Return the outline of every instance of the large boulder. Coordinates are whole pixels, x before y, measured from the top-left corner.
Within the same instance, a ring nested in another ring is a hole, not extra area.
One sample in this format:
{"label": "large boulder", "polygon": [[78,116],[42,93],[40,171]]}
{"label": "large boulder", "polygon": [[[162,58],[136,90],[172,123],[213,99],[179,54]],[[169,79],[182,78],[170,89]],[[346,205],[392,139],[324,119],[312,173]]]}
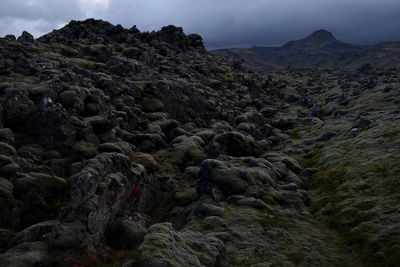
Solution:
{"label": "large boulder", "polygon": [[149,176],[146,177],[146,173],[145,168],[141,165],[135,164],[128,156],[118,153],[102,153],[92,159],[87,161],[82,170],[70,178],[70,202],[68,206],[62,210],[59,219],[65,223],[71,223],[77,221],[84,221],[88,235],[86,242],[88,246],[95,246],[104,236],[107,225],[114,219],[117,213],[125,210],[128,214],[133,211],[145,211],[150,205],[149,201],[155,193],[157,189],[157,182]]}
{"label": "large boulder", "polygon": [[187,40],[182,28],[171,25],[163,27],[162,27],[161,31],[157,33],[159,37],[160,41],[167,43],[183,50],[184,49],[186,48],[188,44],[188,40]]}
{"label": "large boulder", "polygon": [[203,162],[198,174],[198,182],[196,188],[200,194],[212,194],[217,190],[221,192],[224,196],[237,195],[235,194],[249,195],[253,192],[257,192],[257,188],[273,185],[276,174],[270,162],[266,160],[253,158],[247,158],[233,159],[230,161],[223,161],[211,159],[208,159]]}
{"label": "large boulder", "polygon": [[3,125],[14,130],[16,129],[20,129],[30,118],[35,107],[33,102],[29,99],[28,94],[25,90],[11,90],[1,96],[0,101],[4,110],[2,113],[3,117]]}
{"label": "large boulder", "polygon": [[56,264],[54,258],[50,257],[48,253],[47,254],[48,245],[43,242],[34,242],[30,243],[23,243],[10,249],[3,254],[0,255],[0,266],[30,267],[33,266],[53,266]]}
{"label": "large boulder", "polygon": [[[224,257],[225,249],[223,242],[213,235],[209,234],[206,235],[199,232],[186,230],[179,231],[175,231],[171,223],[161,223],[153,225],[149,228],[149,232],[146,236],[143,243],[138,250],[140,254],[139,266],[154,266],[152,267],[161,266],[217,266],[220,260]],[[134,262],[126,266],[136,266]]]}
{"label": "large boulder", "polygon": [[55,104],[50,98],[44,97],[27,122],[24,129],[31,134],[36,142],[49,150],[54,149],[64,154],[68,153],[75,141],[75,138],[77,131],[73,121],[68,113],[62,108],[60,104]]}
{"label": "large boulder", "polygon": [[231,203],[244,206],[250,206],[259,209],[269,208],[267,204],[275,205],[277,203],[290,206],[299,205],[309,205],[310,200],[306,193],[300,189],[303,183],[299,177],[288,168],[293,168],[292,162],[288,163],[288,167],[280,161],[273,163],[267,160],[261,158],[247,157],[238,158],[224,157],[224,161],[212,159],[208,159],[203,162],[198,173],[198,180],[196,185],[196,189],[199,195],[210,195],[214,201],[221,201],[226,199]]}
{"label": "large boulder", "polygon": [[237,157],[244,156],[248,156],[254,154],[256,151],[256,144],[253,138],[238,132],[227,132],[216,136],[212,142],[206,146],[206,150],[207,154],[212,157],[216,157],[219,155],[228,155]]}
{"label": "large boulder", "polygon": [[176,138],[171,142],[171,146],[169,149],[170,153],[168,155],[172,163],[182,168],[189,166],[198,165],[208,156],[203,152],[203,147],[205,146],[205,142],[201,138],[197,136],[192,136],[188,137],[183,135]]}

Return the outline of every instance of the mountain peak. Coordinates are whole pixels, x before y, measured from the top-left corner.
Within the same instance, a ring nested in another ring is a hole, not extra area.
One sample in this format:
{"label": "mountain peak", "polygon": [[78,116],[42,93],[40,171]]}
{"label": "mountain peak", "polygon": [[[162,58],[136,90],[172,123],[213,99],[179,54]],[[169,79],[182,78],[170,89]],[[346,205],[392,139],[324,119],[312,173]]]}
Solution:
{"label": "mountain peak", "polygon": [[290,41],[283,46],[283,48],[302,49],[306,47],[309,49],[311,48],[314,49],[317,47],[324,47],[324,46],[332,44],[332,43],[337,44],[341,44],[341,42],[336,39],[331,32],[321,29],[314,32],[310,35],[303,39],[294,41]]}
{"label": "mountain peak", "polygon": [[314,32],[309,36],[305,39],[312,39],[318,41],[323,41],[332,40],[330,41],[336,40],[336,39],[331,32],[327,31],[323,29],[321,29]]}

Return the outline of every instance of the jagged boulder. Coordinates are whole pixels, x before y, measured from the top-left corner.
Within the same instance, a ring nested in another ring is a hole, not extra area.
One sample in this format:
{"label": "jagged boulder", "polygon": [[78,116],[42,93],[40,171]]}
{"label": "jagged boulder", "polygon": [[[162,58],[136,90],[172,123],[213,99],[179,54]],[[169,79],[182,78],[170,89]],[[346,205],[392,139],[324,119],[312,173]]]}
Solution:
{"label": "jagged boulder", "polygon": [[[157,186],[157,182],[149,177],[145,181],[145,169],[139,165],[135,165],[127,156],[117,153],[102,153],[90,160],[89,160],[81,171],[70,178],[71,187],[70,192],[70,204],[61,212],[60,221],[67,222],[82,221],[86,222],[87,230],[90,238],[88,238],[88,245],[94,245],[103,238],[107,225],[126,204],[127,212],[134,210],[145,210],[150,205],[149,201]],[[128,197],[130,199],[129,203],[124,203]]]}
{"label": "jagged boulder", "polygon": [[49,98],[45,97],[34,111],[25,126],[26,131],[30,132],[37,143],[48,149],[54,149],[64,154],[68,153],[70,148],[73,146],[75,140],[75,136],[77,132],[74,122],[66,111],[61,106],[56,104]]}
{"label": "jagged boulder", "polygon": [[35,39],[34,39],[33,35],[32,35],[26,31],[23,31],[22,35],[19,37],[18,37],[17,41],[20,42],[24,42],[33,43]]}

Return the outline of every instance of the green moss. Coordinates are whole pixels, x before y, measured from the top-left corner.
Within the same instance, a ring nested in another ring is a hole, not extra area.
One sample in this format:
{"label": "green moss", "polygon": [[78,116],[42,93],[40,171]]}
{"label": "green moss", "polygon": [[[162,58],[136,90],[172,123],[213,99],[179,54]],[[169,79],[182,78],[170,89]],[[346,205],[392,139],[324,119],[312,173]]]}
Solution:
{"label": "green moss", "polygon": [[226,82],[231,83],[235,82],[235,77],[233,73],[231,72],[226,72],[224,73],[219,73],[217,76],[218,79],[223,81]]}
{"label": "green moss", "polygon": [[69,107],[73,106],[73,105],[77,100],[77,94],[75,91],[71,90],[69,90],[62,92],[59,96],[59,100],[64,107]]}
{"label": "green moss", "polygon": [[144,98],[142,101],[141,105],[144,112],[162,112],[164,108],[164,106],[160,100],[153,98]]}
{"label": "green moss", "polygon": [[208,86],[216,89],[220,88],[222,84],[222,82],[218,80],[210,78],[208,78],[207,83]]}
{"label": "green moss", "polygon": [[63,56],[70,57],[77,57],[79,54],[77,50],[69,46],[63,45],[61,47],[60,45],[59,51]]}
{"label": "green moss", "polygon": [[50,87],[45,85],[36,85],[38,86],[28,87],[27,90],[28,90],[30,95],[35,96],[43,96],[50,91]]}
{"label": "green moss", "polygon": [[92,70],[106,69],[106,64],[92,61],[81,58],[69,58],[65,60],[70,64],[73,64],[78,65],[85,69]]}
{"label": "green moss", "polygon": [[95,157],[98,153],[96,145],[94,145],[94,144],[82,141],[81,141],[77,143],[72,147],[72,150],[75,154],[76,157],[81,158],[91,158]]}
{"label": "green moss", "polygon": [[42,173],[29,173],[29,175],[37,179],[38,184],[43,188],[47,190],[56,190],[64,189],[68,186],[67,185],[64,179],[56,176],[47,175]]}
{"label": "green moss", "polygon": [[202,228],[205,230],[211,230],[215,232],[221,232],[226,230],[227,226],[227,225],[220,217],[216,216],[211,216],[204,218],[204,219],[201,224]]}
{"label": "green moss", "polygon": [[287,225],[282,222],[278,217],[273,215],[266,214],[262,216],[260,221],[259,222],[262,226],[268,229],[269,228],[274,227],[279,228],[288,229]]}
{"label": "green moss", "polygon": [[305,255],[304,255],[297,253],[291,252],[293,253],[287,253],[286,256],[288,257],[289,261],[290,261],[296,265],[297,266],[301,264],[304,260]]}
{"label": "green moss", "polygon": [[92,116],[97,115],[99,112],[99,108],[98,104],[94,103],[88,103],[85,105],[85,109],[86,113]]}
{"label": "green moss", "polygon": [[302,135],[301,134],[301,130],[299,129],[294,129],[296,130],[292,130],[290,134],[290,139],[295,140],[299,140]]}
{"label": "green moss", "polygon": [[96,45],[91,45],[86,47],[93,57],[94,56],[99,56],[106,48],[107,47],[101,44],[94,44]]}
{"label": "green moss", "polygon": [[123,97],[124,103],[125,105],[130,106],[134,106],[135,102],[135,98],[133,97],[128,95],[124,95]]}
{"label": "green moss", "polygon": [[62,156],[58,151],[54,150],[49,150],[51,151],[47,151],[43,153],[43,158],[47,160],[50,159],[57,159],[62,158]]}
{"label": "green moss", "polygon": [[236,256],[235,254],[231,253],[227,253],[226,256],[230,261],[237,261]]}
{"label": "green moss", "polygon": [[137,81],[133,83],[136,87],[140,88],[142,91],[150,85],[151,85],[151,82],[145,81]]}

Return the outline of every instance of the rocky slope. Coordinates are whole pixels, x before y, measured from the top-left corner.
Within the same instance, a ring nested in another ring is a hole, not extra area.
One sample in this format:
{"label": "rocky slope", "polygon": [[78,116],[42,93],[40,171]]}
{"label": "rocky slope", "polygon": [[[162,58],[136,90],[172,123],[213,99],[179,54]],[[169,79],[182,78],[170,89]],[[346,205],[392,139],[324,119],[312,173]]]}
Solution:
{"label": "rocky slope", "polygon": [[16,40],[12,35],[0,40],[0,266],[333,266],[394,265],[400,261],[399,197],[399,93],[400,77],[397,71],[379,71],[367,67],[351,72],[340,71],[264,72],[246,68],[236,61],[229,61],[206,52],[200,36],[184,34],[181,28],[170,26],[162,28],[159,32],[141,33],[134,27],[129,29],[92,19],[81,22],[73,21],[63,28],[35,40],[26,32]]}
{"label": "rocky slope", "polygon": [[344,68],[344,67],[352,69],[357,68],[365,64],[370,64],[376,67],[382,68],[387,67],[400,67],[400,42],[382,43],[371,46],[360,46],[348,44],[337,40],[330,32],[323,30],[319,30],[301,40],[291,41],[280,47],[262,47],[256,46],[249,48],[235,48],[212,50],[213,54],[224,56],[238,60],[242,59],[248,64],[255,67],[272,68],[285,68],[289,66],[293,68]]}

